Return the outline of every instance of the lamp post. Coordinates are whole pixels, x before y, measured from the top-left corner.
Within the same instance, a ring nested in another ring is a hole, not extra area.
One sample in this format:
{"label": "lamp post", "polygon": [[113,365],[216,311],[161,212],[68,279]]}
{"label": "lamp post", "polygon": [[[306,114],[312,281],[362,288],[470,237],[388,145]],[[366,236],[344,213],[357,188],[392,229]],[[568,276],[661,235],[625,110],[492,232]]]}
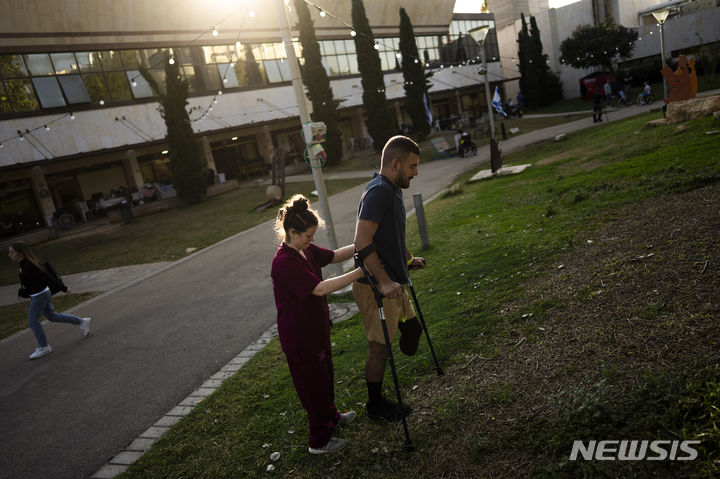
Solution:
{"label": "lamp post", "polygon": [[[664,24],[666,20],[669,15],[670,11],[671,10],[667,9],[652,12],[653,16],[660,25],[660,48],[662,67],[663,69],[665,66],[665,58],[664,35]],[[663,97],[665,101],[665,104],[667,104],[667,85],[664,75],[663,78]]]}
{"label": "lamp post", "polygon": [[491,150],[491,169],[494,174],[501,166],[500,150],[497,145],[494,117],[492,109],[492,102],[488,76],[487,57],[484,45],[485,40],[490,28],[489,25],[485,25],[468,30],[468,34],[481,46],[484,77],[484,85],[488,110],[491,134],[490,146]]}
{"label": "lamp post", "polygon": [[[277,0],[277,9],[283,41],[292,78],[292,83],[301,121],[303,125],[311,122],[307,100],[305,96],[301,75],[290,32],[289,21],[283,0]],[[319,211],[324,221],[330,249],[338,249],[337,241],[328,201],[321,164],[319,159],[309,154],[314,183],[318,194]],[[338,263],[333,266],[333,271],[337,274],[341,273],[341,267]],[[311,140],[304,137],[307,146]]]}

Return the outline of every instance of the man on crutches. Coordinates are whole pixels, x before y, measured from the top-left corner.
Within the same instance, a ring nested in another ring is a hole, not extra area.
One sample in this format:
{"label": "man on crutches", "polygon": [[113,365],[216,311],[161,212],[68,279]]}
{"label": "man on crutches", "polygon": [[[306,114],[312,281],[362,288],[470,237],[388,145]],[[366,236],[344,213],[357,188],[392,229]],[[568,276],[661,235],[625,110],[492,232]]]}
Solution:
{"label": "man on crutches", "polygon": [[398,328],[401,332],[400,349],[405,354],[412,355],[416,353],[422,330],[405,287],[409,280],[408,268],[425,268],[424,258],[414,257],[407,250],[405,240],[405,209],[402,197],[402,189],[408,188],[413,177],[417,176],[420,152],[418,145],[410,137],[396,136],[387,141],[382,153],[380,172],[375,174],[366,187],[359,208],[354,241],[357,257],[371,276],[379,293],[383,298],[384,321],[390,344],[386,342],[378,305],[373,290],[365,279],[353,283],[353,295],[361,313],[369,347],[365,370],[368,393],[367,411],[370,418],[397,421],[403,419],[410,411],[410,407],[399,408],[397,403],[386,398],[382,393],[382,383],[391,343]]}

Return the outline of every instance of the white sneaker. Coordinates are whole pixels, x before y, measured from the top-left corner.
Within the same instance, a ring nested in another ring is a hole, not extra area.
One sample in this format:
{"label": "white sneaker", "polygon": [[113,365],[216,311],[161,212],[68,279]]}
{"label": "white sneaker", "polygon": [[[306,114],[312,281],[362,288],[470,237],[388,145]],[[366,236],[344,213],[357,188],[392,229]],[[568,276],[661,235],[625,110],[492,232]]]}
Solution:
{"label": "white sneaker", "polygon": [[321,448],[317,448],[309,447],[308,450],[311,454],[324,454],[337,452],[345,447],[347,443],[346,439],[331,437],[327,444]]}
{"label": "white sneaker", "polygon": [[82,318],[79,326],[82,331],[84,336],[87,337],[90,333],[91,319],[92,318],[88,317],[86,318]]}
{"label": "white sneaker", "polygon": [[29,359],[37,359],[47,355],[51,353],[52,349],[50,345],[45,346],[47,347],[40,347],[36,348],[34,352],[29,356]]}
{"label": "white sneaker", "polygon": [[340,419],[339,417],[338,425],[343,425],[347,424],[351,422],[355,419],[356,415],[356,411],[348,411],[348,412],[340,414]]}

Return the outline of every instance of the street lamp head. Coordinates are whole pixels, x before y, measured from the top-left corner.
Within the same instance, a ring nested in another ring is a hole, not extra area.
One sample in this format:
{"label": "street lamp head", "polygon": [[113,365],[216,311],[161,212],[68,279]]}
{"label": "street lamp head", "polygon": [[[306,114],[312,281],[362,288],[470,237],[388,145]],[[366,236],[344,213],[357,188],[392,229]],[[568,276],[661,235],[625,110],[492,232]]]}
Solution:
{"label": "street lamp head", "polygon": [[653,11],[652,14],[658,23],[663,24],[669,15],[670,13],[670,9],[665,9],[663,10],[657,11]]}
{"label": "street lamp head", "polygon": [[489,30],[489,25],[485,25],[471,29],[467,32],[478,44],[483,45],[484,41]]}

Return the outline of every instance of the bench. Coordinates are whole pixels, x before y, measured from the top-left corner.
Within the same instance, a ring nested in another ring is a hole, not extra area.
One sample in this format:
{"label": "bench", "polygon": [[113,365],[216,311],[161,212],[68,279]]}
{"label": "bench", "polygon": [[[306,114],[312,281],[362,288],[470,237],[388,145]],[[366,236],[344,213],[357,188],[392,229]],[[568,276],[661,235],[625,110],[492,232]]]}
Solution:
{"label": "bench", "polygon": [[444,137],[439,137],[429,140],[435,152],[434,160],[435,159],[450,158],[451,154],[449,153],[457,148],[453,147],[451,148]]}

